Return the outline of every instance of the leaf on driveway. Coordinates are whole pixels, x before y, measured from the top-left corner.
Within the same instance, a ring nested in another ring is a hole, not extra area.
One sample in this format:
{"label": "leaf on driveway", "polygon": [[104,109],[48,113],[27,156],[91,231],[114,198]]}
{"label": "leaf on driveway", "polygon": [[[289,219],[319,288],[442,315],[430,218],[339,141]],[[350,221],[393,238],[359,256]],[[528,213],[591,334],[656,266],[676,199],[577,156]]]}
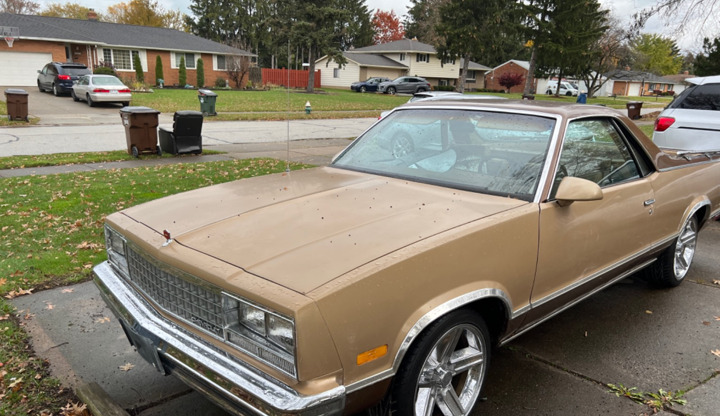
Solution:
{"label": "leaf on driveway", "polygon": [[648,314],[652,314],[654,313],[650,310],[646,310],[645,313]]}
{"label": "leaf on driveway", "polygon": [[66,288],[62,290],[61,293],[73,293],[74,291],[74,289],[70,288]]}
{"label": "leaf on driveway", "polygon": [[46,302],[46,306],[45,309],[48,310],[52,310],[54,309],[54,305],[49,302]]}
{"label": "leaf on driveway", "polygon": [[720,285],[720,280],[716,279],[713,279],[712,283],[716,285]]}
{"label": "leaf on driveway", "polygon": [[100,317],[95,319],[95,323],[105,323],[110,322],[110,318],[108,317]]}
{"label": "leaf on driveway", "polygon": [[720,358],[720,349],[715,349],[717,350],[711,350],[711,353],[716,356]]}
{"label": "leaf on driveway", "polygon": [[134,365],[130,363],[126,363],[125,365],[119,366],[119,369],[122,371],[127,372],[134,368]]}

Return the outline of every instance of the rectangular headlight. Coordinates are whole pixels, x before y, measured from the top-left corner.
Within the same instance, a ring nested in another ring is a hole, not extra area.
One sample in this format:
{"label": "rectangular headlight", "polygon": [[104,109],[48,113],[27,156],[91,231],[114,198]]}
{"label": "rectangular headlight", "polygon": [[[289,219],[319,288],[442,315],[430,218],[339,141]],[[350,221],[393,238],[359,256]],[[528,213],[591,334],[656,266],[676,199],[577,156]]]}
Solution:
{"label": "rectangular headlight", "polygon": [[124,276],[128,276],[128,269],[129,271],[126,255],[126,241],[123,236],[105,224],[105,232],[106,248],[109,262],[119,270]]}
{"label": "rectangular headlight", "polygon": [[295,359],[295,331],[294,322],[288,318],[231,295],[223,293],[223,312],[225,323],[225,340],[236,347],[277,368],[293,376],[296,376]]}

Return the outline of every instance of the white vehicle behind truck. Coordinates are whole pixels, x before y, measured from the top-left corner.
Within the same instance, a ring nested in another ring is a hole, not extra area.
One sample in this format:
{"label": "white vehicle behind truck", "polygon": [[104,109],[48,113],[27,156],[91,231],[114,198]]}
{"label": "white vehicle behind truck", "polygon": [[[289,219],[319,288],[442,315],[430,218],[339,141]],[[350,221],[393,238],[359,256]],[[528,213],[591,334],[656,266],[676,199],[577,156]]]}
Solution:
{"label": "white vehicle behind truck", "polygon": [[569,82],[565,81],[560,82],[560,87],[559,92],[557,89],[558,81],[548,81],[546,89],[546,94],[549,95],[555,94],[557,92],[558,95],[573,96],[578,96],[579,91],[576,85]]}

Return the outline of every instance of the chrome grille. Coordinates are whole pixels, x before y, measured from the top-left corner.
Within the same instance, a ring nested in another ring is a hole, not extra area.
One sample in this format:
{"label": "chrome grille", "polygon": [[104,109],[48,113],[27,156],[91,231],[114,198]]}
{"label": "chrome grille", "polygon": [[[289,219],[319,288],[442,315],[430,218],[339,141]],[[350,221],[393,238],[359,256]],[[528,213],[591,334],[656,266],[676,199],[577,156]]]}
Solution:
{"label": "chrome grille", "polygon": [[166,311],[223,339],[223,325],[222,304],[220,292],[216,292],[197,284],[192,283],[190,278],[184,279],[178,276],[183,273],[178,270],[173,270],[142,255],[129,246],[128,251],[129,280],[146,295]]}

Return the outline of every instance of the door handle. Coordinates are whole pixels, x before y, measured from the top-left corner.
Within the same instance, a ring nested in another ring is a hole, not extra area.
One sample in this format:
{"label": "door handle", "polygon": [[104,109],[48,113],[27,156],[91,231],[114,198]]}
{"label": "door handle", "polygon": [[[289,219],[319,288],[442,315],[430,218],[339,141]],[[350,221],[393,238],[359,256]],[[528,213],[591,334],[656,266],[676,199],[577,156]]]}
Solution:
{"label": "door handle", "polygon": [[644,201],[643,205],[646,207],[654,204],[655,203],[655,199],[650,199],[645,201]]}

